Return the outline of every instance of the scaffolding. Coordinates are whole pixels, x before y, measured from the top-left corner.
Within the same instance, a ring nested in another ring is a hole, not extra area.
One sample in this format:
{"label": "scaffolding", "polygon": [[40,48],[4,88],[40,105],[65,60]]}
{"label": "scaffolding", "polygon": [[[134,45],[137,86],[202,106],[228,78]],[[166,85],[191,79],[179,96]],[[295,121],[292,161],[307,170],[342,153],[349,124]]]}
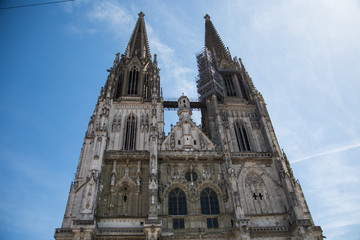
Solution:
{"label": "scaffolding", "polygon": [[198,69],[199,73],[196,79],[197,86],[198,92],[200,96],[199,98],[202,103],[204,101],[214,93],[219,99],[223,99],[225,96],[224,88],[223,88],[220,75],[215,67],[214,59],[211,52],[205,47],[196,54]]}

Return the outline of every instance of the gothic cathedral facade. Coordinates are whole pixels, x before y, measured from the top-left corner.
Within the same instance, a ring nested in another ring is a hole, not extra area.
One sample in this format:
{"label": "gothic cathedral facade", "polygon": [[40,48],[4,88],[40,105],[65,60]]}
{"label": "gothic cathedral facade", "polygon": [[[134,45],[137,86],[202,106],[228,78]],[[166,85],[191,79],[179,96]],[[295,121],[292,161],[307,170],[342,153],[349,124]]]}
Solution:
{"label": "gothic cathedral facade", "polygon": [[[177,102],[163,100],[156,55],[151,57],[143,14],[141,11],[124,55],[117,54],[105,85],[102,89],[86,132],[74,181],[71,186],[62,226],[55,230],[55,239],[60,240],[191,239],[244,239],[318,240],[323,239],[321,227],[315,226],[301,188],[294,177],[285,153],[281,151],[262,96],[256,89],[240,59],[232,58],[228,49],[224,45],[208,15],[205,16],[205,47],[196,55],[199,73],[196,83],[199,95],[198,102],[190,102],[186,96],[181,96]],[[177,108],[179,120],[166,137],[164,131],[164,112],[165,108]],[[194,108],[201,110],[202,120],[201,125],[196,125],[191,117]]]}

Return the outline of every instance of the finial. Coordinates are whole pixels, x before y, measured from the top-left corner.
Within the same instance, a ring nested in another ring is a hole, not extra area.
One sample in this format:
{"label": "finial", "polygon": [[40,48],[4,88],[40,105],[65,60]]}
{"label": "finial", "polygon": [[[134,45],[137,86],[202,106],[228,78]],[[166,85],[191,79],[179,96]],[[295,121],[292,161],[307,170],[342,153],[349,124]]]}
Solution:
{"label": "finial", "polygon": [[184,92],[182,92],[182,96],[184,96]]}
{"label": "finial", "polygon": [[117,65],[119,61],[119,57],[120,53],[116,53],[116,55],[113,65],[113,69],[116,65],[116,63]]}
{"label": "finial", "polygon": [[204,17],[206,21],[210,21],[210,17],[207,13]]}
{"label": "finial", "polygon": [[143,18],[145,15],[142,11],[138,14],[140,18]]}

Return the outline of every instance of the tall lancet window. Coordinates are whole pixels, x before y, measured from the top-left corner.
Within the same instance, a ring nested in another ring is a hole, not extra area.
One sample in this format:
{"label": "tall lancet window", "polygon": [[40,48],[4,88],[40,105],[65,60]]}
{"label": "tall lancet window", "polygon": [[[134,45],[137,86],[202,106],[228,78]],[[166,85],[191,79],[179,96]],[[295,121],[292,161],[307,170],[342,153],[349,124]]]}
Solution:
{"label": "tall lancet window", "polygon": [[[200,197],[201,209],[201,213],[207,215],[215,215],[220,214],[220,210],[219,205],[217,194],[213,190],[209,188],[206,188],[201,192]],[[212,216],[214,217],[208,217],[207,220],[207,227],[210,228],[218,228],[219,226],[217,217]]]}
{"label": "tall lancet window", "polygon": [[248,96],[245,89],[245,85],[243,84],[243,80],[241,79],[243,79],[241,75],[239,74],[237,74],[237,76],[241,92],[244,99],[248,100]]}
{"label": "tall lancet window", "polygon": [[136,116],[131,114],[127,119],[125,131],[124,148],[124,150],[135,150],[136,142],[136,135],[137,125]]}
{"label": "tall lancet window", "polygon": [[228,74],[225,74],[223,75],[225,87],[226,88],[227,96],[234,97],[236,96],[236,93],[232,79],[232,75]]}
{"label": "tall lancet window", "polygon": [[143,95],[144,99],[148,100],[150,98],[149,94],[150,96],[149,85],[149,74],[146,72],[144,75],[144,86]]}
{"label": "tall lancet window", "polygon": [[119,98],[122,94],[122,90],[123,82],[124,74],[125,73],[121,72],[118,79],[118,85],[116,94],[116,98]]}
{"label": "tall lancet window", "polygon": [[201,214],[212,215],[216,214],[215,215],[220,213],[219,205],[217,195],[213,190],[209,188],[205,188],[201,193],[200,197],[201,209]]}
{"label": "tall lancet window", "polygon": [[243,152],[250,151],[250,146],[246,131],[244,125],[239,122],[235,122],[234,125],[235,132],[237,140],[239,151]]}
{"label": "tall lancet window", "polygon": [[139,72],[137,68],[135,67],[133,67],[129,72],[128,85],[128,89],[127,94],[130,95],[137,95],[138,93],[138,88]]}
{"label": "tall lancet window", "polygon": [[[170,192],[168,202],[168,207],[169,215],[186,215],[187,213],[187,209],[186,196],[184,192],[180,188],[176,188]],[[173,219],[173,228],[175,229],[184,228],[185,224],[184,223],[184,218],[180,217],[181,218],[177,217]]]}

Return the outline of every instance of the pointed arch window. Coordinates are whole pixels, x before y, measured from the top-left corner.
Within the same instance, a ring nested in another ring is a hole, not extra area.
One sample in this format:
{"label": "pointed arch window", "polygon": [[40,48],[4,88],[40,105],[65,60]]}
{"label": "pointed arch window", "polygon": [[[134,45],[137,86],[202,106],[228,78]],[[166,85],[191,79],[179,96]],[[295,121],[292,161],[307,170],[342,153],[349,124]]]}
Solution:
{"label": "pointed arch window", "polygon": [[185,194],[180,188],[176,188],[170,192],[168,201],[169,215],[186,215],[187,213],[186,195]]}
{"label": "pointed arch window", "polygon": [[248,96],[246,92],[245,87],[243,83],[243,79],[241,75],[239,74],[237,74],[237,76],[240,88],[242,95],[245,100],[248,100]]}
{"label": "pointed arch window", "polygon": [[124,74],[125,73],[121,72],[118,79],[118,84],[117,89],[116,98],[119,98],[122,94],[122,90],[123,82]]}
{"label": "pointed arch window", "polygon": [[147,71],[144,75],[144,85],[143,96],[146,100],[150,99],[150,93],[149,89],[150,91],[149,80],[149,75]]}
{"label": "pointed arch window", "polygon": [[250,151],[250,146],[246,131],[244,125],[239,122],[235,122],[234,125],[235,132],[238,145],[239,151],[241,152],[245,152]]}
{"label": "pointed arch window", "polygon": [[201,208],[201,212],[202,214],[211,215],[215,215],[220,213],[219,205],[218,200],[217,193],[216,195],[215,191],[210,188],[205,188],[201,193],[200,198]]}
{"label": "pointed arch window", "polygon": [[234,97],[236,97],[236,93],[233,82],[232,77],[233,76],[229,74],[225,74],[223,75],[225,87],[226,88],[227,96]]}
{"label": "pointed arch window", "polygon": [[137,68],[135,67],[133,67],[129,72],[128,82],[128,86],[127,93],[129,95],[137,95],[138,93],[138,88],[139,72]]}
{"label": "pointed arch window", "polygon": [[135,150],[136,142],[136,135],[137,125],[136,116],[131,114],[127,119],[125,131],[124,148],[124,150]]}
{"label": "pointed arch window", "polygon": [[197,181],[198,177],[198,174],[196,172],[192,171],[189,171],[185,173],[185,178],[187,181],[192,183],[193,182]]}

